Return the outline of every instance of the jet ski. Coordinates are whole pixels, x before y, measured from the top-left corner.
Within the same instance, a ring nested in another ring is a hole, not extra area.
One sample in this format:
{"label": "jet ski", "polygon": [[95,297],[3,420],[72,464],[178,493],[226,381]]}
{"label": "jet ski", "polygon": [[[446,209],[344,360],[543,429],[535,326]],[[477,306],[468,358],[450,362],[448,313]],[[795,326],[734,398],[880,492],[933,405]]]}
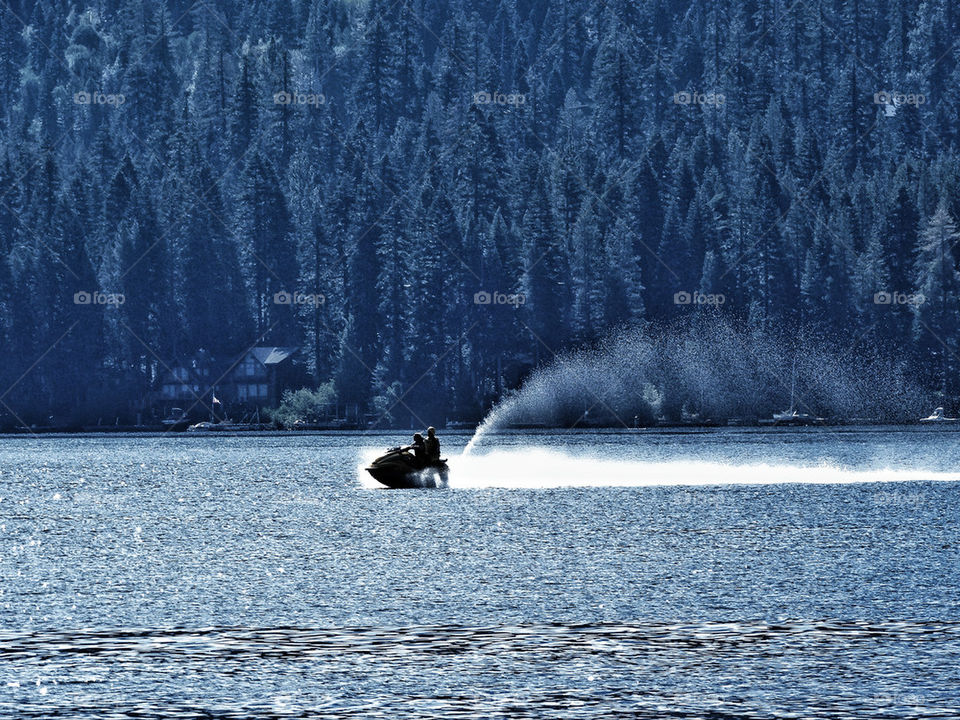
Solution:
{"label": "jet ski", "polygon": [[437,462],[423,467],[419,467],[413,454],[405,448],[396,447],[388,450],[387,453],[375,459],[366,470],[372,477],[385,486],[398,489],[403,488],[433,488],[446,486],[448,467],[445,459],[441,459]]}

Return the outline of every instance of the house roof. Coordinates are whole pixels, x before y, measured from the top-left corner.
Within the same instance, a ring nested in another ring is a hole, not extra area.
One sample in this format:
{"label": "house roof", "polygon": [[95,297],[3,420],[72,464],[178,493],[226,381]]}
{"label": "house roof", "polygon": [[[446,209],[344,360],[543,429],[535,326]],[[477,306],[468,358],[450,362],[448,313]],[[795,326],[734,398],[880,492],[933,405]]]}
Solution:
{"label": "house roof", "polygon": [[255,347],[250,350],[248,354],[253,356],[262,364],[266,366],[279,364],[283,362],[299,350],[297,347]]}

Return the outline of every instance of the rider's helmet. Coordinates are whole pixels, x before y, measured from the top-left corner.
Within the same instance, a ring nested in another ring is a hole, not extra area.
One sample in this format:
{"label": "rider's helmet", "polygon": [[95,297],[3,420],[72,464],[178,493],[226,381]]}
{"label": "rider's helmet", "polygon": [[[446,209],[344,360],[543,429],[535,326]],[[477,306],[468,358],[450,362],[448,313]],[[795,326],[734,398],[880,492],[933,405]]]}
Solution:
{"label": "rider's helmet", "polygon": [[431,427],[428,427],[427,432],[428,436],[433,437],[435,434],[435,429],[433,426],[429,426]]}
{"label": "rider's helmet", "polygon": [[419,433],[415,433],[413,437],[413,438],[415,442],[419,441],[423,441],[423,436]]}

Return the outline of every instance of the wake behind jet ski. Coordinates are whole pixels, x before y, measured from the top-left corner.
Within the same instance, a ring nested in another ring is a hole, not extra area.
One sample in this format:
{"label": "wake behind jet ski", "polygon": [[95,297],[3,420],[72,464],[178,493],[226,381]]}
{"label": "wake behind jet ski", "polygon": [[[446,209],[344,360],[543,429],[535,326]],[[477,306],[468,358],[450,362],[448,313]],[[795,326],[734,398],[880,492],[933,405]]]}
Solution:
{"label": "wake behind jet ski", "polygon": [[429,427],[426,441],[419,433],[414,435],[414,442],[411,446],[390,448],[386,454],[374,460],[366,470],[380,483],[392,488],[426,488],[441,487],[446,484],[448,469],[445,459],[440,458],[439,442],[435,435],[435,428]]}

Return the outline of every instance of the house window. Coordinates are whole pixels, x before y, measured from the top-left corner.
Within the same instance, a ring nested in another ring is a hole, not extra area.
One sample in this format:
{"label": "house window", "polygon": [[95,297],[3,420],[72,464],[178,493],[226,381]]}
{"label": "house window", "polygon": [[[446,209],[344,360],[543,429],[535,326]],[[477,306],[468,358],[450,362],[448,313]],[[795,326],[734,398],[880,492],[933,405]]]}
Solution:
{"label": "house window", "polygon": [[268,398],[269,394],[269,388],[268,384],[238,384],[237,389],[238,400],[242,401],[264,399]]}
{"label": "house window", "polygon": [[172,398],[176,397],[176,385],[169,384],[165,384],[162,388],[162,396],[165,398]]}
{"label": "house window", "polygon": [[248,377],[251,377],[257,375],[257,361],[252,357],[248,356],[241,364],[241,375]]}
{"label": "house window", "polygon": [[237,387],[238,395],[238,399],[242,401],[259,399],[259,386],[256,384],[239,384]]}

